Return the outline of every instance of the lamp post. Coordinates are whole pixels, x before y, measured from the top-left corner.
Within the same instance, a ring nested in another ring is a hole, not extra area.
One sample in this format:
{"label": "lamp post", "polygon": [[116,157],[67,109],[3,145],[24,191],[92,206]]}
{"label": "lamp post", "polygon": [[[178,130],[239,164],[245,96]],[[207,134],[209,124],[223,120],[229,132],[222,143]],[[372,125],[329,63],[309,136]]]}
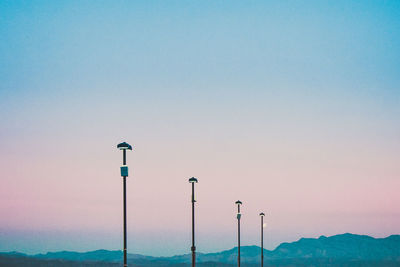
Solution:
{"label": "lamp post", "polygon": [[189,179],[189,183],[193,184],[192,185],[192,193],[191,197],[192,209],[192,244],[191,248],[192,254],[192,267],[195,267],[195,249],[196,251],[195,242],[195,216],[194,205],[196,201],[195,199],[194,190],[194,184],[198,182],[199,181],[195,178],[193,177]]}
{"label": "lamp post", "polygon": [[127,233],[126,212],[126,178],[128,175],[128,168],[126,164],[126,150],[132,150],[132,146],[125,142],[124,142],[117,145],[117,148],[123,151],[123,164],[120,169],[121,171],[121,175],[123,178],[123,224],[124,238],[123,243],[124,249],[123,247],[124,257],[124,267],[127,267]]}
{"label": "lamp post", "polygon": [[263,249],[264,251],[263,246],[263,231],[264,227],[263,218],[265,215],[263,212],[259,214],[261,218],[261,267],[263,267],[264,260]]}
{"label": "lamp post", "polygon": [[240,205],[242,205],[242,202],[239,200],[234,203],[237,204],[238,209],[237,213],[238,227],[238,267],[240,267],[240,261],[241,263],[240,258],[240,222],[241,216],[240,209]]}

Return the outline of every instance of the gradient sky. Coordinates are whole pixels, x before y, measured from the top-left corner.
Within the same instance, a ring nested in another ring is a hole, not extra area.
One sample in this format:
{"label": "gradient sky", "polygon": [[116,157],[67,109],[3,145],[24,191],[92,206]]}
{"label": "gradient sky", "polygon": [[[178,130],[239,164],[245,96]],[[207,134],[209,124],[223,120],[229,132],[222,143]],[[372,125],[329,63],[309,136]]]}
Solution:
{"label": "gradient sky", "polygon": [[115,147],[120,141],[127,141],[135,147],[127,156],[131,174],[128,180],[128,252],[152,255],[170,255],[190,252],[190,187],[187,178],[197,176],[197,251],[208,252],[232,248],[236,242],[236,218],[234,201],[243,200],[242,239],[244,245],[259,244],[259,212],[265,211],[267,224],[265,243],[270,250],[282,242],[348,232],[382,237],[400,232],[400,1],[395,1],[128,1],[5,1],[0,1],[0,251],[17,251],[31,253],[64,250],[122,249],[122,180],[119,173],[122,154]]}

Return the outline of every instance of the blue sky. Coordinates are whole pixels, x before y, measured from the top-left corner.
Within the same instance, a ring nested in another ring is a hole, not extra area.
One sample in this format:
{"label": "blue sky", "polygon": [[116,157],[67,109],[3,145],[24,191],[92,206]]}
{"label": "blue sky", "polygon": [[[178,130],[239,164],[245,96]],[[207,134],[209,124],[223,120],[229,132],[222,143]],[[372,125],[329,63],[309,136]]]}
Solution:
{"label": "blue sky", "polygon": [[[205,252],[231,248],[235,245],[234,222],[213,221],[214,217],[235,215],[232,203],[239,198],[247,205],[248,221],[244,244],[257,244],[257,227],[259,209],[270,212],[267,247],[273,248],[281,242],[305,236],[311,237],[349,232],[382,236],[400,232],[399,198],[394,189],[400,187],[398,162],[400,147],[400,3],[395,1],[59,1],[1,1],[0,6],[0,175],[0,218],[0,251],[15,250],[32,253],[59,250],[119,249],[121,231],[118,169],[120,157],[114,150],[114,144],[126,139],[135,146],[131,162],[135,179],[130,182],[130,252],[152,255],[169,255],[188,252],[189,237],[186,177],[199,176],[199,217],[199,250]],[[153,192],[170,203],[161,204],[152,197]],[[154,237],[161,238],[159,243],[150,242]]]}

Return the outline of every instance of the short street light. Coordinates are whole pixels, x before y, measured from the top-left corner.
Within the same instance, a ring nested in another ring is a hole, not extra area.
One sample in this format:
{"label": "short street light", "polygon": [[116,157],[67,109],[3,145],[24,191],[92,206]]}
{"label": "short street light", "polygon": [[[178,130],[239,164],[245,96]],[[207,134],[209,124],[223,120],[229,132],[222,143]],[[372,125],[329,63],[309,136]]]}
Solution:
{"label": "short street light", "polygon": [[259,214],[261,218],[261,267],[263,267],[264,260],[263,249],[264,251],[263,246],[263,234],[264,224],[263,219],[265,215],[263,212]]}
{"label": "short street light", "polygon": [[239,200],[234,203],[237,204],[238,211],[237,212],[238,228],[238,267],[240,267],[240,222],[241,216],[240,209],[240,205],[242,205],[242,202]]}
{"label": "short street light", "polygon": [[195,178],[193,177],[189,179],[189,183],[193,184],[192,185],[192,194],[191,198],[192,208],[192,245],[191,249],[192,253],[192,267],[195,267],[195,249],[196,251],[195,242],[195,220],[194,203],[196,202],[194,193],[194,184],[198,182],[199,181]]}
{"label": "short street light", "polygon": [[124,249],[123,247],[124,257],[124,267],[127,267],[127,233],[126,212],[126,178],[128,175],[128,168],[126,164],[126,150],[132,150],[132,146],[125,142],[124,142],[117,145],[117,148],[123,151],[123,164],[120,169],[121,169],[121,175],[123,178],[123,223],[124,239],[123,243]]}

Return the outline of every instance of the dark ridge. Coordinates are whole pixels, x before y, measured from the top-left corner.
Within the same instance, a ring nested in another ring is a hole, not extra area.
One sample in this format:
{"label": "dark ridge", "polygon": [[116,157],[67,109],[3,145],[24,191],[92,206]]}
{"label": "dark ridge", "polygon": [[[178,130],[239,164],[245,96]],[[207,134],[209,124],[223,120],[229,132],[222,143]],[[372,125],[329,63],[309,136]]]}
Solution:
{"label": "dark ridge", "polygon": [[[282,243],[274,251],[264,250],[265,266],[400,266],[400,235],[392,235],[385,238],[374,238],[369,236],[346,233],[329,237],[323,236],[316,238],[303,238],[291,243]],[[30,261],[34,262],[41,261],[44,266],[115,266],[121,263],[123,252],[119,251],[97,250],[83,253],[67,251],[52,252],[30,256],[16,252],[0,253],[1,261],[5,262]],[[170,257],[154,257],[135,254],[128,254],[128,261],[131,266],[190,266],[191,258],[190,253],[182,255],[178,255]],[[237,247],[227,250],[214,253],[197,253],[197,266],[235,266],[237,261]],[[260,246],[241,246],[241,257],[243,266],[259,266],[260,260]],[[0,264],[0,266],[15,266],[9,265]],[[61,265],[67,262],[71,265]],[[82,265],[72,265],[78,263]]]}

